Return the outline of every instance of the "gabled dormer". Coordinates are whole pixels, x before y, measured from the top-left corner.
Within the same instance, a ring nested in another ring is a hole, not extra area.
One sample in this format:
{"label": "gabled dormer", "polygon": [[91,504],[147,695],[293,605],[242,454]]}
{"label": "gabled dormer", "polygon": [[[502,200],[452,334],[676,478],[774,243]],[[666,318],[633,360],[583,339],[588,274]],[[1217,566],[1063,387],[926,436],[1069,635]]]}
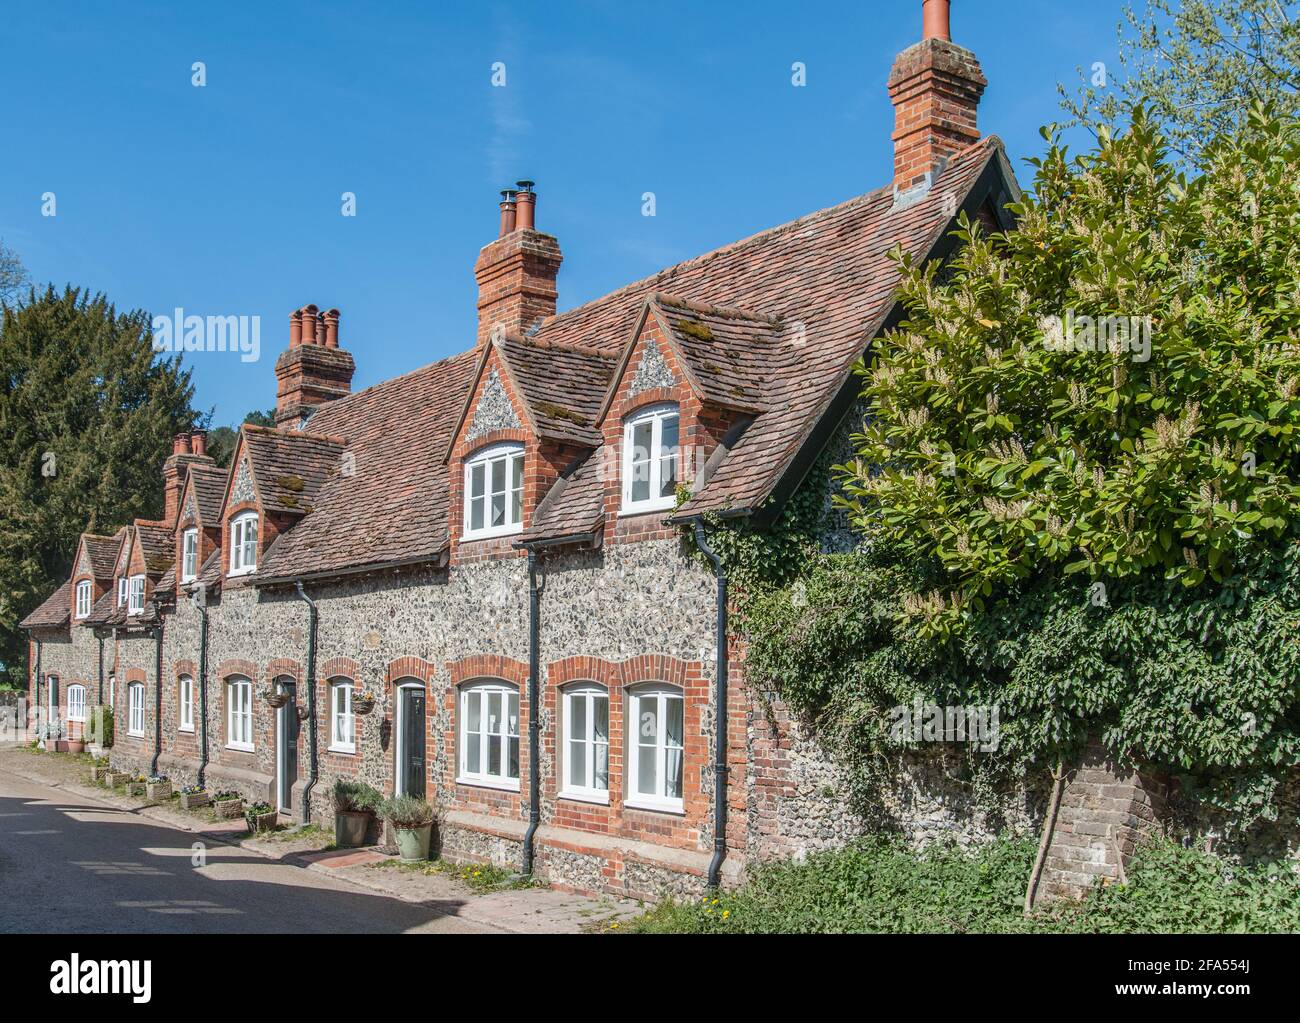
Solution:
{"label": "gabled dormer", "polygon": [[314,509],[315,497],[324,481],[342,470],[347,443],[339,438],[305,432],[288,432],[245,424],[241,429],[222,497],[220,516],[221,546],[225,584],[238,583],[253,575],[275,539]]}
{"label": "gabled dormer", "polygon": [[585,347],[549,344],[504,331],[495,331],[483,347],[446,458],[449,475],[449,535],[453,559],[464,560],[513,553],[515,543],[530,523],[536,506],[566,469],[601,445],[594,414],[614,366],[610,355]]}
{"label": "gabled dormer", "polygon": [[644,304],[598,412],[603,444],[601,457],[606,538],[639,539],[669,535],[665,520],[679,501],[679,488],[690,490],[705,485],[719,446],[730,444],[765,409],[763,383],[782,357],[779,322],[750,311],[694,303],[656,292]]}
{"label": "gabled dormer", "polygon": [[70,613],[73,624],[95,624],[95,607],[113,586],[114,558],[117,544],[114,538],[84,532],[79,539],[70,584]]}
{"label": "gabled dormer", "polygon": [[222,522],[221,511],[228,475],[227,470],[214,467],[194,466],[189,471],[180,497],[175,542],[176,580],[181,587],[188,587],[197,581],[202,568],[214,552],[222,548]]}

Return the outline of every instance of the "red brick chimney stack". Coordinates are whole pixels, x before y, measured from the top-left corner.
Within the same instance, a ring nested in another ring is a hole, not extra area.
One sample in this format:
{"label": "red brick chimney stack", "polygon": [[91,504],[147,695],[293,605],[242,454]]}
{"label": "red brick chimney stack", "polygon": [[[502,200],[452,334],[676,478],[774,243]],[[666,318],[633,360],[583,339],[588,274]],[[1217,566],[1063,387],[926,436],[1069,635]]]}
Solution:
{"label": "red brick chimney stack", "polygon": [[893,138],[895,149],[895,189],[902,192],[932,180],[952,156],[978,140],[977,109],[987,82],[975,54],[951,42],[950,17],[951,0],[923,0],[923,40],[897,56],[887,87],[897,115]]}
{"label": "red brick chimney stack", "polygon": [[525,333],[542,320],[555,314],[557,305],[556,281],[563,258],[557,241],[553,236],[539,232],[535,226],[536,194],[533,190],[534,182],[525,180],[517,183],[517,190],[502,191],[500,236],[482,249],[475,265],[475,276],[479,287],[477,344],[484,344],[497,326],[511,333]]}
{"label": "red brick chimney stack", "polygon": [[189,468],[196,464],[215,465],[214,461],[206,452],[206,434],[203,430],[174,434],[173,441],[173,453],[165,460],[162,471],[165,507],[163,521],[173,527],[177,522],[180,498]]}
{"label": "red brick chimney stack", "polygon": [[291,314],[289,347],[277,359],[275,370],[278,385],[275,419],[278,428],[297,429],[311,413],[327,402],[349,394],[355,365],[352,354],[339,348],[339,309],[333,308],[321,313],[316,305],[309,304]]}

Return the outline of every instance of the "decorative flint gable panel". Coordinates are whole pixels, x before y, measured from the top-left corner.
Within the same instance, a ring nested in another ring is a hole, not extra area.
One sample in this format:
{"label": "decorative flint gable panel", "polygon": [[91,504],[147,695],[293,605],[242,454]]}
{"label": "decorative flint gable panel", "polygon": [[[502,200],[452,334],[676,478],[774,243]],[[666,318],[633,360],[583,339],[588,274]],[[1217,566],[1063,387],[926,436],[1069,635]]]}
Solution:
{"label": "decorative flint gable panel", "polygon": [[84,543],[82,543],[81,550],[76,569],[75,575],[79,576],[92,574],[90,562]]}
{"label": "decorative flint gable panel", "polygon": [[466,440],[471,441],[494,431],[508,429],[520,429],[523,425],[510,400],[497,369],[494,367],[485,383],[469,429],[466,434]]}
{"label": "decorative flint gable panel", "polygon": [[634,396],[658,388],[670,388],[676,386],[677,380],[658,347],[653,341],[647,340],[643,348],[643,353],[629,388],[629,396]]}
{"label": "decorative flint gable panel", "polygon": [[230,499],[230,504],[234,505],[245,502],[255,501],[255,494],[246,456],[241,459],[235,480],[231,490]]}
{"label": "decorative flint gable panel", "polygon": [[198,518],[196,505],[194,495],[193,486],[187,489],[187,494],[184,507],[182,511],[182,521],[190,521],[197,522]]}

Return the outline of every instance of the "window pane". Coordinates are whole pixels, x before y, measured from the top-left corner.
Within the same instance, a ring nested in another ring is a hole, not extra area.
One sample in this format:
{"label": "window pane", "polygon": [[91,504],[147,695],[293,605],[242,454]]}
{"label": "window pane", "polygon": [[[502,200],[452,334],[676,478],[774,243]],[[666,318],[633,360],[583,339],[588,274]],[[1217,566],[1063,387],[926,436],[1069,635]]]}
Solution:
{"label": "window pane", "polygon": [[666,763],[665,796],[672,798],[682,798],[682,750],[669,748],[666,753]]}
{"label": "window pane", "polygon": [[500,734],[502,730],[502,694],[498,692],[490,692],[487,696],[487,722],[485,730],[490,733]]}
{"label": "window pane", "polygon": [[522,522],[522,490],[512,490],[510,497],[510,510],[508,522],[513,526]]}
{"label": "window pane", "polygon": [[511,457],[511,489],[516,490],[521,490],[523,485],[523,466],[524,460],[522,454],[516,454]]}
{"label": "window pane", "polygon": [[484,519],[486,499],[481,496],[471,499],[470,529],[476,531],[484,528]]}
{"label": "window pane", "polygon": [[587,782],[586,765],[586,743],[579,739],[570,740],[569,749],[570,783],[575,786],[586,786]]}
{"label": "window pane", "polygon": [[583,693],[570,697],[571,715],[571,738],[578,739],[586,739],[589,735],[587,718],[588,699]]}
{"label": "window pane", "polygon": [[492,459],[491,466],[491,489],[493,494],[505,493],[506,488],[506,478],[507,458]]}
{"label": "window pane", "polygon": [[675,494],[677,475],[678,417],[674,415],[665,418],[662,423],[660,458],[660,485],[659,496],[668,497]]}
{"label": "window pane", "polygon": [[512,737],[507,740],[508,744],[508,768],[506,777],[515,780],[519,779],[519,739],[516,737]]}
{"label": "window pane", "polygon": [[641,743],[655,744],[659,732],[658,711],[658,699],[652,696],[637,699],[636,703],[638,708],[638,736]]}
{"label": "window pane", "polygon": [[592,699],[594,714],[594,728],[593,733],[596,740],[602,742],[608,742],[608,723],[609,701],[608,696],[596,696]]}
{"label": "window pane", "polygon": [[592,787],[601,790],[608,790],[608,744],[596,744],[594,751],[594,775]]}
{"label": "window pane", "polygon": [[501,736],[491,733],[488,737],[488,760],[486,772],[489,775],[501,776]]}
{"label": "window pane", "polygon": [[496,527],[501,526],[505,524],[505,518],[506,496],[504,493],[494,493],[491,497],[491,526]]}
{"label": "window pane", "polygon": [[467,731],[474,733],[481,733],[481,694],[477,692],[471,692],[467,698]]}
{"label": "window pane", "polygon": [[471,483],[470,492],[472,497],[480,497],[484,495],[485,491],[485,466],[482,462],[471,467]]}
{"label": "window pane", "polygon": [[518,726],[519,698],[517,694],[510,694],[508,698],[508,731],[510,735],[518,736],[519,732]]}
{"label": "window pane", "polygon": [[654,745],[641,744],[638,748],[638,765],[637,792],[646,795],[655,795],[657,791],[656,752]]}

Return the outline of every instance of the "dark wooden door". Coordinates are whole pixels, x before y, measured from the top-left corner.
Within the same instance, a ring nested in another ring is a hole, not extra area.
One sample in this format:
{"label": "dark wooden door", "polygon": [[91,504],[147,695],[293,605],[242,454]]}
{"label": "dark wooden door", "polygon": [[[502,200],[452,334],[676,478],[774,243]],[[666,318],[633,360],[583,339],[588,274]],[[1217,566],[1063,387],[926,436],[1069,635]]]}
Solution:
{"label": "dark wooden door", "polygon": [[290,690],[291,700],[276,712],[280,715],[280,735],[284,748],[281,753],[279,791],[279,810],[292,810],[292,801],[293,787],[297,779],[299,722],[295,704]]}
{"label": "dark wooden door", "polygon": [[420,798],[425,797],[425,693],[418,689],[403,689],[402,693],[405,704],[403,710],[403,763],[401,767],[403,774],[403,785],[405,794]]}

